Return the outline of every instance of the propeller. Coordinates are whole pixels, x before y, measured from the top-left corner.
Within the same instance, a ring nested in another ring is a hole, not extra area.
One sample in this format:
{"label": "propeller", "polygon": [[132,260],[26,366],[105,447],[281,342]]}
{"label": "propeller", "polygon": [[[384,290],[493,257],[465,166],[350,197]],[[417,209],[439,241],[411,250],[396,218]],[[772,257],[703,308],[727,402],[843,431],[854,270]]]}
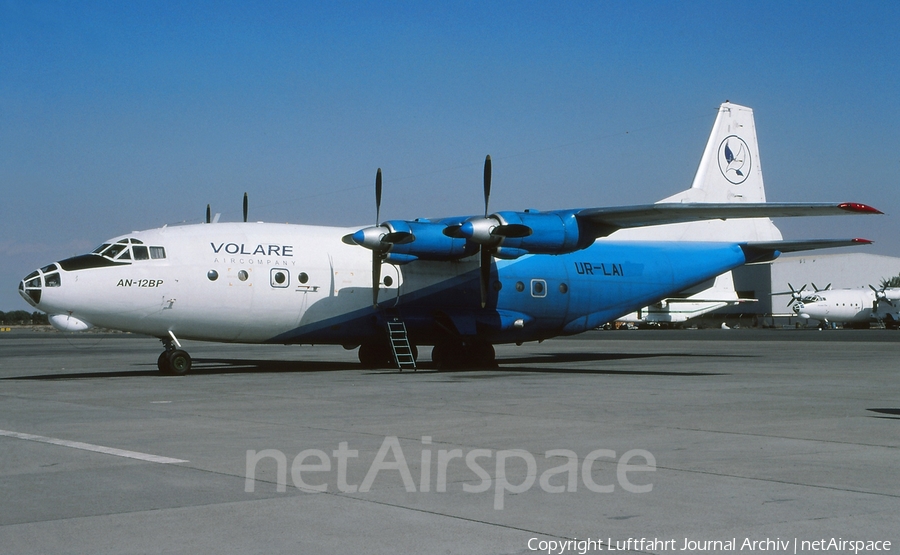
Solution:
{"label": "propeller", "polygon": [[485,157],[483,185],[484,195],[484,216],[471,218],[459,224],[448,226],[443,229],[443,235],[454,238],[464,238],[479,244],[481,307],[485,307],[487,302],[491,263],[494,250],[501,243],[503,238],[518,238],[530,236],[534,232],[530,227],[520,224],[503,224],[498,216],[489,216],[489,206],[492,176],[492,164],[490,154]]}
{"label": "propeller", "polygon": [[883,286],[880,290],[869,284],[869,286],[875,293],[876,299],[876,303],[885,302],[892,307],[896,306],[892,300],[898,300],[895,298],[893,299],[886,294],[887,286]]}
{"label": "propeller", "polygon": [[373,252],[372,265],[373,287],[373,306],[377,308],[378,295],[381,278],[381,266],[388,252],[394,244],[406,244],[415,240],[415,236],[409,231],[395,231],[390,223],[379,224],[383,185],[382,170],[378,167],[376,175],[375,186],[376,218],[375,225],[361,229],[356,232],[342,237],[342,242],[349,245],[358,245],[369,249]]}
{"label": "propeller", "polygon": [[821,289],[817,287],[815,283],[811,281],[811,284],[813,288],[816,293],[823,291],[827,291],[831,289],[832,284],[830,283],[824,288]]}
{"label": "propeller", "polygon": [[780,295],[791,295],[791,299],[788,301],[786,306],[791,306],[794,302],[798,301],[802,301],[802,293],[806,287],[806,283],[800,288],[795,290],[792,285],[788,283],[790,290],[785,292],[772,293],[773,296]]}
{"label": "propeller", "polygon": [[248,220],[248,196],[247,192],[245,192],[243,198],[243,221],[246,223]]}

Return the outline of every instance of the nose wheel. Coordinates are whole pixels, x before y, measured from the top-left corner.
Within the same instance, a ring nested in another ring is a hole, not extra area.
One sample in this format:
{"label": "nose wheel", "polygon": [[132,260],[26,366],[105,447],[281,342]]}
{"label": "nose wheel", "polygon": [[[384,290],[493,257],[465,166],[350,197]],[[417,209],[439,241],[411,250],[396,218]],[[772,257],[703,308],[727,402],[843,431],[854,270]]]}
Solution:
{"label": "nose wheel", "polygon": [[167,339],[161,339],[166,349],[160,355],[157,362],[159,372],[164,375],[182,375],[186,374],[191,370],[192,360],[188,353],[180,348],[176,348],[172,341]]}

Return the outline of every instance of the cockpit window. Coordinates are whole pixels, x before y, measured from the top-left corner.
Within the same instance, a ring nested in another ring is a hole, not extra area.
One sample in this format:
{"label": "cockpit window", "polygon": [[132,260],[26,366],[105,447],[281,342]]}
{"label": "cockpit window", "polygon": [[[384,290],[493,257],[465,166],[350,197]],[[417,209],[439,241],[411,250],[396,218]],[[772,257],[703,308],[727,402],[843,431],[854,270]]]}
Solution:
{"label": "cockpit window", "polygon": [[[118,239],[115,243],[105,243],[93,250],[91,254],[98,255],[98,254],[107,259],[122,263],[128,263],[133,260],[138,261],[164,259],[166,258],[165,248],[160,246],[144,246],[143,241],[133,238]],[[91,264],[90,267],[99,267],[104,264]],[[54,269],[48,267],[45,271],[45,273]]]}
{"label": "cockpit window", "polygon": [[149,254],[148,247],[144,246],[133,246],[132,248],[133,256],[134,260],[147,260],[150,258]]}
{"label": "cockpit window", "polygon": [[102,252],[102,255],[112,259],[114,258],[124,250],[127,249],[127,246],[120,243],[115,244],[110,246]]}
{"label": "cockpit window", "polygon": [[48,274],[44,276],[45,284],[47,288],[54,287],[60,287],[60,277],[59,273],[51,273],[53,274]]}

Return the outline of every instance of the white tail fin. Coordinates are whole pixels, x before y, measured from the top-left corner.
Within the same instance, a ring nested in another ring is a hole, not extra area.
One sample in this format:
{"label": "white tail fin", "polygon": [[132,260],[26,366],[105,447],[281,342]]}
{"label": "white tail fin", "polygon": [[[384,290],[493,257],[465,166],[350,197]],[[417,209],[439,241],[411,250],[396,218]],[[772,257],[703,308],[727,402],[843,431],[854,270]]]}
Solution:
{"label": "white tail fin", "polygon": [[[750,108],[726,102],[720,107],[691,188],[659,201],[663,203],[760,203],[766,200],[753,112]],[[782,239],[781,233],[768,218],[716,220],[657,226],[638,229],[621,230],[610,236],[616,239],[646,239],[692,241],[773,241]]]}
{"label": "white tail fin", "polygon": [[700,202],[715,203],[748,202],[757,203],[766,201],[753,113],[752,109],[727,102],[721,105],[691,188],[666,199],[660,202]]}

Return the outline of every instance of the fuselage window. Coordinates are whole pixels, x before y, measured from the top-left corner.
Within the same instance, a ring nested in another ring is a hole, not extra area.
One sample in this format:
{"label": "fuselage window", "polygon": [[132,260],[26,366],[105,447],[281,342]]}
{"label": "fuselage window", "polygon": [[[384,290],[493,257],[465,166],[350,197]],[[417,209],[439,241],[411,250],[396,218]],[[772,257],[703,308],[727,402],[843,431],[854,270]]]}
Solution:
{"label": "fuselage window", "polygon": [[248,279],[249,275],[247,271],[245,270],[240,270],[238,273],[238,279],[241,281],[245,281]]}
{"label": "fuselage window", "polygon": [[134,260],[147,260],[150,258],[148,248],[145,246],[133,246],[132,248]]}
{"label": "fuselage window", "polygon": [[279,269],[272,269],[271,274],[271,286],[274,287],[283,288],[288,287],[290,281],[289,274],[287,270]]}
{"label": "fuselage window", "polygon": [[532,279],[531,282],[531,292],[533,297],[546,297],[546,282],[541,279]]}
{"label": "fuselage window", "polygon": [[150,253],[150,259],[165,259],[166,255],[164,247],[154,246],[149,247]]}
{"label": "fuselage window", "polygon": [[215,270],[210,270],[207,275],[208,279],[211,281],[216,281],[218,277],[218,272]]}

